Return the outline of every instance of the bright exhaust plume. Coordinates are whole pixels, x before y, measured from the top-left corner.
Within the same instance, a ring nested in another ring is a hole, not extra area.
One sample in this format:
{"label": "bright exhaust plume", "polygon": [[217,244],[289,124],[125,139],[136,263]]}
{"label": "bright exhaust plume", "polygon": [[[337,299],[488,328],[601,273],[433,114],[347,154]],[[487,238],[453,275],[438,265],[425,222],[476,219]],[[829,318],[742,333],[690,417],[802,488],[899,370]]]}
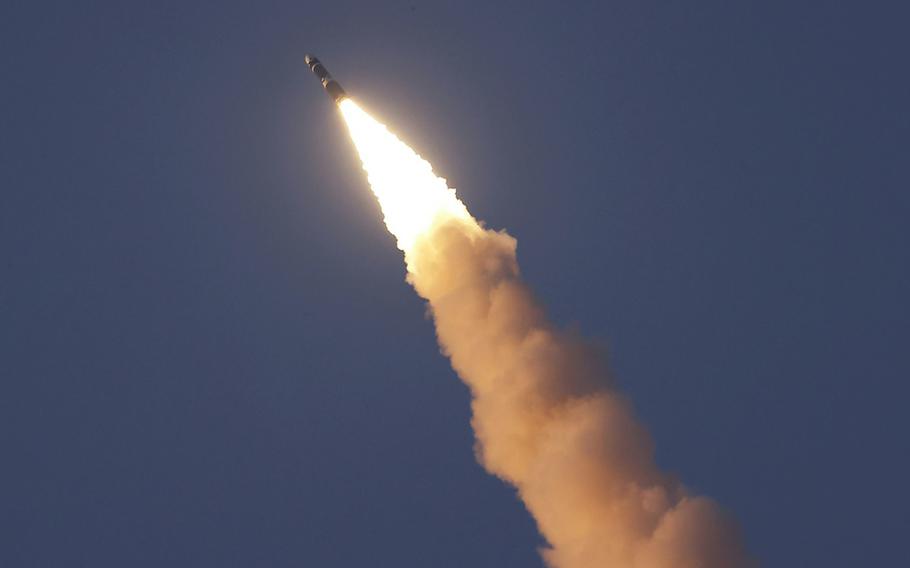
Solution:
{"label": "bright exhaust plume", "polygon": [[456,219],[477,225],[465,207],[457,198],[453,189],[448,188],[446,180],[435,176],[430,164],[349,99],[345,99],[339,105],[364,166],[372,190],[380,203],[388,229],[397,239],[399,248],[406,253],[413,249],[419,237],[430,232],[431,227],[450,219]]}
{"label": "bright exhaust plume", "polygon": [[744,551],[735,525],[711,499],[690,494],[675,478],[659,470],[654,463],[652,441],[625,398],[615,390],[599,354],[580,338],[553,326],[520,277],[516,256],[516,240],[506,233],[486,229],[472,217],[445,180],[433,174],[432,166],[351,100],[346,98],[339,105],[386,223],[404,253],[409,282],[429,305],[441,349],[471,391],[476,458],[488,471],[514,486],[548,544],[540,552],[551,568],[734,568],[755,566]]}

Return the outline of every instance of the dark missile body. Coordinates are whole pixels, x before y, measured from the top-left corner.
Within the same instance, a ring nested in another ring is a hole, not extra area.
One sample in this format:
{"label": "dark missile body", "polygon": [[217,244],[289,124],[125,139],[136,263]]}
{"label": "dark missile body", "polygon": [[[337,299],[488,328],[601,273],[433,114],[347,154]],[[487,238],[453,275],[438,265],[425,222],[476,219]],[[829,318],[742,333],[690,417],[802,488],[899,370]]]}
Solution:
{"label": "dark missile body", "polygon": [[331,75],[320,61],[314,56],[307,54],[305,57],[305,62],[313,73],[318,77],[327,93],[336,104],[341,102],[347,95],[345,91],[341,86]]}

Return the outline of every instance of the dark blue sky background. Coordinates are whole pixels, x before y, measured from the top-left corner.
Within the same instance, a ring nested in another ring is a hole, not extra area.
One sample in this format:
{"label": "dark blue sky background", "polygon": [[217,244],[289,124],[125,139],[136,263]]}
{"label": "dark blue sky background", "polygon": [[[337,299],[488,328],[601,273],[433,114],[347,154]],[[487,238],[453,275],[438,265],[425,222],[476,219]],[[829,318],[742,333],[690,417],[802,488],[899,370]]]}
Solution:
{"label": "dark blue sky background", "polygon": [[740,521],[750,548],[768,567],[908,566],[910,446],[908,336],[910,87],[906,12],[899,2],[715,2],[478,3],[366,2],[19,2],[0,9],[0,322],[0,566],[303,566],[490,567],[539,566],[535,527],[509,488],[485,474],[473,459],[467,393],[439,354],[423,306],[405,282],[402,261],[384,227],[340,118],[302,60],[306,51],[315,52],[358,100],[433,163],[478,217],[517,236],[524,275],[560,324],[575,326],[606,344],[616,373],[656,438],[659,463],[728,507]]}

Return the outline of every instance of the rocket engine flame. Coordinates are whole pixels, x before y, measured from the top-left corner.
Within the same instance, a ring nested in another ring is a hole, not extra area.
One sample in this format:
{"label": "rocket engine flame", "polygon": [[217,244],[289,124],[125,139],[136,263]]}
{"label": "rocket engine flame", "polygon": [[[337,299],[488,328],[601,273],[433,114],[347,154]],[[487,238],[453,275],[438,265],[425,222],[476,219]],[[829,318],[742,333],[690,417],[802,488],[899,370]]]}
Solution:
{"label": "rocket engine flame", "polygon": [[519,275],[514,237],[487,229],[474,219],[444,180],[434,174],[431,165],[348,98],[338,103],[389,229],[405,256],[409,282],[429,304],[441,349],[473,394],[472,409],[478,461],[490,472],[514,486],[548,544],[540,553],[551,568],[740,568],[756,566],[744,550],[734,523],[708,498],[691,495],[678,481],[655,467],[652,442],[627,400],[614,389],[599,355],[581,339],[552,326]]}
{"label": "rocket engine flame", "polygon": [[468,212],[462,202],[458,200],[453,189],[448,188],[446,180],[435,175],[431,165],[350,99],[344,99],[339,105],[368,177],[371,188],[381,206],[387,228],[396,237],[399,247],[406,255],[412,253],[418,237],[430,232],[431,227],[451,219],[465,221],[479,232],[480,228]]}

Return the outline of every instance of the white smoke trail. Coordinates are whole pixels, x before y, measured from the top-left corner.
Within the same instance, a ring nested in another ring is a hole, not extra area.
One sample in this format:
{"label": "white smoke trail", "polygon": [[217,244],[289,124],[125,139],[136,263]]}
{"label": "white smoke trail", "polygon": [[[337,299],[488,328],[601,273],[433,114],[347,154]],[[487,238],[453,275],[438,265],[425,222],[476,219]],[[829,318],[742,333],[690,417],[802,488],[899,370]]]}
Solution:
{"label": "white smoke trail", "polygon": [[754,565],[745,553],[735,526],[711,499],[690,495],[674,478],[656,469],[651,440],[625,399],[613,389],[601,360],[581,339],[553,327],[519,276],[514,237],[481,227],[427,162],[348,98],[340,106],[372,188],[381,205],[385,221],[405,255],[409,282],[429,304],[442,350],[473,394],[472,410],[478,460],[489,471],[515,486],[549,545],[540,552],[552,568],[740,568]]}

